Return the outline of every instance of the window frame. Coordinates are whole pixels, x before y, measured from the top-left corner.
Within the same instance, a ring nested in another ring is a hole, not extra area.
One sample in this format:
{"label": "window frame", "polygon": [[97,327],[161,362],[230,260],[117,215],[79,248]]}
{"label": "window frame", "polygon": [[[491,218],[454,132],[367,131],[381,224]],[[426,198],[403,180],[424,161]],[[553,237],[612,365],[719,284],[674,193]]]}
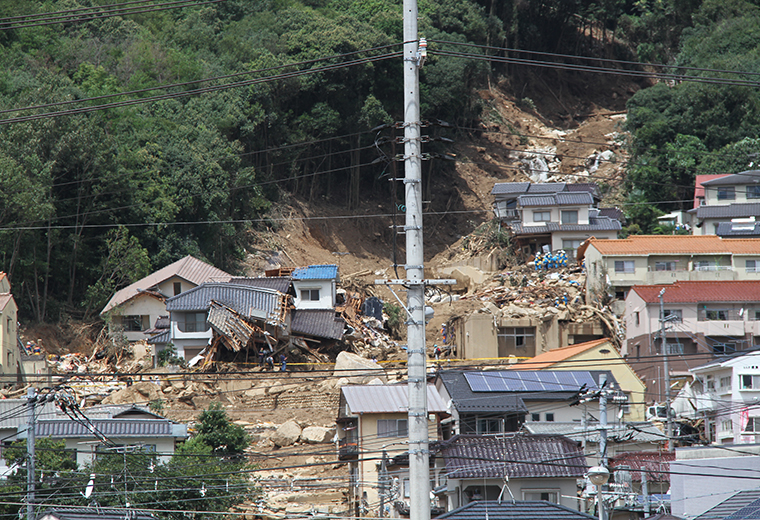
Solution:
{"label": "window frame", "polygon": [[[540,498],[541,494],[546,494],[550,496],[546,501],[555,504],[560,504],[561,490],[557,489],[545,488],[523,488],[522,490],[521,488],[522,498],[525,501],[529,501],[544,500],[543,498],[535,499],[531,498],[527,498],[527,495],[534,495],[538,494]],[[554,495],[552,500],[551,495]]]}
{"label": "window frame", "polygon": [[[179,330],[186,333],[193,333],[206,332],[210,327],[208,323],[208,316],[206,312],[187,312],[183,314],[183,318],[181,322],[178,322]],[[203,320],[197,319],[201,316],[203,316]],[[188,320],[192,316],[194,320]],[[200,325],[204,328],[199,329]],[[198,324],[202,323],[202,325]]]}
{"label": "window frame", "polygon": [[[377,438],[385,438],[404,437],[408,436],[408,419],[377,419]],[[381,424],[382,422],[385,427],[381,434]],[[403,423],[403,427],[402,429],[401,423]],[[386,428],[390,427],[390,429]]]}
{"label": "window frame", "polygon": [[735,200],[736,196],[735,189],[733,186],[719,186],[717,189],[717,200]]}
{"label": "window frame", "polygon": [[[750,273],[760,273],[760,260],[749,259],[745,261],[745,272]],[[751,263],[751,268],[750,266]]]}
{"label": "window frame", "polygon": [[760,199],[760,185],[747,185],[746,188],[746,198],[749,199]]}
{"label": "window frame", "polygon": [[676,316],[676,318],[672,318],[668,321],[675,323],[683,323],[683,309],[663,309],[663,318],[669,318],[669,316]]}
{"label": "window frame", "polygon": [[566,224],[570,225],[574,224],[578,224],[579,218],[579,210],[561,210],[561,224]]}
{"label": "window frame", "polygon": [[551,210],[533,210],[533,222],[551,222]]}
{"label": "window frame", "polygon": [[[320,288],[303,288],[300,290],[301,296],[301,301],[320,301],[320,292],[321,294]],[[316,298],[314,297],[316,294]]]}
{"label": "window frame", "polygon": [[614,260],[614,269],[615,273],[631,274],[635,272],[635,260]]}

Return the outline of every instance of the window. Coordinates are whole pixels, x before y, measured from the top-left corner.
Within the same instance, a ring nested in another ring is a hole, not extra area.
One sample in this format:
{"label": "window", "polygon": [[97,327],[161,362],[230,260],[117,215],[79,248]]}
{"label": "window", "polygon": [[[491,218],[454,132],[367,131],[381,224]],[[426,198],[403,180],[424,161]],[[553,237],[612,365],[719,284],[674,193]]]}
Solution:
{"label": "window", "polygon": [[209,329],[206,323],[206,312],[184,313],[184,322],[179,323],[180,332],[203,332]]}
{"label": "window", "polygon": [[536,222],[547,222],[551,221],[551,212],[549,211],[534,211],[533,214],[533,221]]}
{"label": "window", "polygon": [[558,504],[559,490],[527,489],[522,489],[523,500],[528,501],[546,501]]}
{"label": "window", "polygon": [[182,292],[181,287],[181,282],[174,282],[173,284],[173,288],[174,294],[175,296],[180,294]]}
{"label": "window", "polygon": [[740,388],[744,390],[749,389],[760,389],[760,375],[739,375],[740,384]]}
{"label": "window", "polygon": [[545,416],[546,421],[549,422],[554,422],[554,413],[546,413]]}
{"label": "window", "polygon": [[749,417],[745,426],[744,431],[747,432],[760,432],[760,417]]}
{"label": "window", "polygon": [[667,321],[678,323],[682,323],[683,319],[683,311],[680,309],[665,309],[663,313],[665,318],[670,320]]}
{"label": "window", "polygon": [[393,419],[389,420],[377,420],[377,437],[407,437],[407,419]]}
{"label": "window", "polygon": [[751,272],[755,273],[760,272],[760,260],[746,260],[746,265],[745,263],[746,271],[747,272]]}
{"label": "window", "polygon": [[[583,240],[578,239],[567,239],[563,241],[563,248],[566,252],[571,253],[575,253],[573,252],[579,248]],[[596,264],[594,264],[594,268],[596,272]]]}
{"label": "window", "polygon": [[561,224],[578,224],[578,210],[562,210],[561,213]]}
{"label": "window", "polygon": [[122,324],[124,331],[131,332],[135,332],[144,330],[142,326],[142,316],[136,315],[130,315],[126,316],[122,316]]}
{"label": "window", "polygon": [[718,187],[718,200],[735,200],[735,191],[734,187],[730,186],[724,187]]}
{"label": "window", "polygon": [[531,420],[534,422],[540,422],[540,414],[538,413],[532,413],[531,416]]}
{"label": "window", "polygon": [[760,185],[748,185],[746,190],[746,195],[747,199],[756,199],[760,198]]}
{"label": "window", "polygon": [[729,376],[725,377],[721,377],[720,380],[720,388],[723,389],[730,388],[731,384],[731,378],[732,377]]}
{"label": "window", "polygon": [[655,271],[676,271],[676,261],[663,261],[661,262],[655,262]]}
{"label": "window", "polygon": [[705,321],[728,321],[728,309],[712,309],[706,308],[704,312],[705,312]]}
{"label": "window", "polygon": [[638,326],[640,325],[640,312],[636,311],[634,315],[635,321],[635,325]]}
{"label": "window", "polygon": [[615,273],[635,273],[635,262],[632,260],[622,261],[624,260],[615,260]]}
{"label": "window", "polygon": [[504,431],[503,426],[503,420],[499,418],[477,418],[476,430],[477,434],[490,434],[501,433]]}
{"label": "window", "polygon": [[320,289],[302,289],[301,292],[301,299],[305,301],[318,301],[320,298]]}
{"label": "window", "polygon": [[731,431],[733,430],[732,421],[730,420],[725,420],[721,421],[721,430],[724,431]]}
{"label": "window", "polygon": [[706,379],[706,386],[708,391],[714,391],[715,389],[715,381],[713,377],[714,376],[707,376]]}
{"label": "window", "polygon": [[736,343],[718,343],[713,345],[713,352],[716,354],[725,355],[734,353],[736,350]]}
{"label": "window", "polygon": [[531,327],[499,327],[497,334],[498,353],[501,358],[517,350],[533,349],[535,345],[535,329]]}

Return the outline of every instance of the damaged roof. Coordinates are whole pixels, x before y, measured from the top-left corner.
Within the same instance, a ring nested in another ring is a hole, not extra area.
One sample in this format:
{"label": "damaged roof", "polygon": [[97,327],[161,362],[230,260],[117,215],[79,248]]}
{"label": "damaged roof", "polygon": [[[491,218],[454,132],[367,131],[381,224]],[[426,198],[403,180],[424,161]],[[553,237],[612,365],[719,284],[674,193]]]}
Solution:
{"label": "damaged roof", "polygon": [[331,339],[342,339],[345,324],[344,320],[336,315],[334,309],[299,309],[291,311],[291,332],[295,334],[301,334]]}
{"label": "damaged roof", "polygon": [[116,292],[103,309],[100,314],[105,313],[135,297],[141,293],[155,288],[161,283],[175,276],[197,285],[211,280],[220,281],[228,281],[232,275],[189,255],[169,265]]}
{"label": "damaged roof", "polygon": [[228,283],[206,283],[168,299],[166,305],[168,311],[173,312],[207,311],[210,307],[212,300],[225,305],[246,317],[250,318],[283,320],[279,315],[287,295],[271,289]]}

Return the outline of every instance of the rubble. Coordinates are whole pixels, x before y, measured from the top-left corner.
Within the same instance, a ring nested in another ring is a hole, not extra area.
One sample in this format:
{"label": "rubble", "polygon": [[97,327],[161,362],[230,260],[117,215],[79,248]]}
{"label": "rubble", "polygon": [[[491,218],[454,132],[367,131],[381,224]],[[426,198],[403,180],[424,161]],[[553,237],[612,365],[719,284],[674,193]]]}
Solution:
{"label": "rubble", "polygon": [[335,428],[329,428],[314,426],[308,426],[303,429],[300,436],[300,441],[310,444],[315,444],[332,442],[332,440],[335,435]]}
{"label": "rubble", "polygon": [[275,432],[271,435],[269,439],[275,446],[282,447],[289,446],[295,444],[299,439],[301,437],[302,431],[301,427],[296,422],[291,420],[279,426]]}
{"label": "rubble", "polygon": [[373,379],[378,378],[385,382],[387,379],[385,373],[380,365],[375,361],[367,359],[355,354],[343,351],[338,354],[334,368],[333,377],[345,379],[350,383],[357,384],[362,384],[368,382]]}

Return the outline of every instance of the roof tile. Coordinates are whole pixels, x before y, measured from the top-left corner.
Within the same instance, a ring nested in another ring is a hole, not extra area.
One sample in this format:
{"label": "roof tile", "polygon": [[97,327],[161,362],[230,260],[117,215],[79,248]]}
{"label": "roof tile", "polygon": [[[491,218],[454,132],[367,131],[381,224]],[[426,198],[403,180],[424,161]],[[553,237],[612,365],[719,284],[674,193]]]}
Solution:
{"label": "roof tile", "polygon": [[514,365],[509,369],[520,370],[540,370],[569,359],[586,351],[611,341],[606,338],[600,339],[551,350],[529,359],[525,362]]}
{"label": "roof tile", "polygon": [[646,303],[657,303],[660,290],[665,289],[663,300],[666,303],[735,302],[755,302],[760,301],[760,281],[733,280],[729,281],[678,281],[671,284],[657,285],[641,285],[633,286],[631,290],[636,292]]}
{"label": "roof tile", "polygon": [[684,254],[742,254],[755,253],[760,254],[760,239],[723,239],[714,235],[636,235],[623,239],[607,240],[592,238],[587,241],[588,247],[595,247],[601,254],[609,256],[634,256]]}

